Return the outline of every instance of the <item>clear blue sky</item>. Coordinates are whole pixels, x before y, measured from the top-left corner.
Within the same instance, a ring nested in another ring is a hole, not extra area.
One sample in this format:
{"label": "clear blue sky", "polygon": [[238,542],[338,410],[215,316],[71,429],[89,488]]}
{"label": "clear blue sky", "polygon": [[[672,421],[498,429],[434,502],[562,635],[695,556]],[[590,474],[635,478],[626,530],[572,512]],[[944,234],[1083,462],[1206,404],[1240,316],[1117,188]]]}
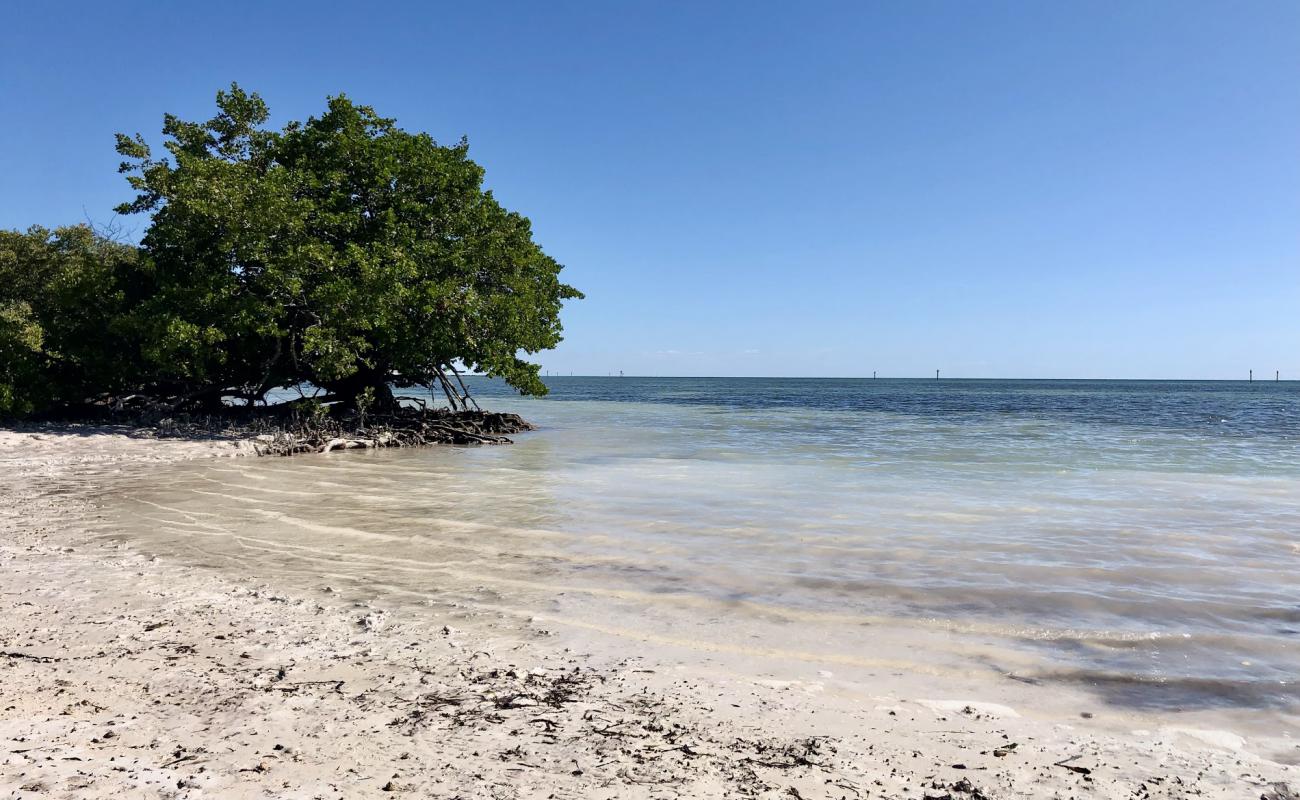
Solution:
{"label": "clear blue sky", "polygon": [[278,123],[318,112],[328,94],[343,92],[445,142],[467,135],[500,200],[532,218],[538,239],[589,298],[566,309],[567,341],[541,361],[558,372],[682,375],[925,375],[1015,377],[1239,377],[1248,370],[1300,378],[1300,2],[981,2],[841,2],[837,3],[290,3],[10,3],[0,21],[0,227],[102,220],[128,193],[111,146],[114,131],[143,132],[156,142],[163,112],[206,119],[216,90],[234,81],[264,94]]}

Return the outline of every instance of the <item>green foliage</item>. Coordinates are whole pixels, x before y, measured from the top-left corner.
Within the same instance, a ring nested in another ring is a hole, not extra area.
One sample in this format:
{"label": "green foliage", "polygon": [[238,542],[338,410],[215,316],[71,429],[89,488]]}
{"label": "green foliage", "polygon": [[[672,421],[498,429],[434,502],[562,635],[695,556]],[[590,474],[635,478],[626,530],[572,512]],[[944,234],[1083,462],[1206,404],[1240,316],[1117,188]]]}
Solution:
{"label": "green foliage", "polygon": [[373,387],[367,387],[355,397],[355,405],[359,416],[361,429],[366,427],[366,418],[367,414],[374,405],[376,401],[376,395]]}
{"label": "green foliage", "polygon": [[321,427],[328,414],[328,408],[314,398],[303,398],[292,402],[292,408],[295,418],[313,430]]}
{"label": "green foliage", "polygon": [[483,186],[483,169],[469,159],[466,142],[444,147],[425,134],[413,134],[342,96],[331,98],[324,114],[273,132],[264,128],[269,112],[261,98],[234,86],[217,96],[218,115],[201,124],[165,117],[167,158],[156,159],[141,137],[118,136],[118,149],[137,197],[118,210],[154,215],[142,245],[152,262],[156,293],[134,313],[145,339],[144,353],[162,377],[189,388],[216,386],[259,397],[272,387],[311,381],[350,399],[369,386],[380,402],[392,402],[388,386],[431,385],[437,372],[456,361],[504,379],[524,393],[544,393],[537,366],[520,358],[558,344],[562,301],[582,296],[559,280],[560,266],[533,242],[529,220],[503,208]]}
{"label": "green foliage", "polygon": [[348,404],[380,408],[394,403],[390,386],[434,386],[455,362],[503,378],[523,393],[545,393],[536,365],[523,358],[559,343],[561,304],[582,294],[559,280],[560,266],[533,241],[529,220],[502,207],[483,185],[484,170],[469,158],[466,141],[445,147],[339,95],[317,116],[270,131],[268,108],[260,97],[234,86],[217,94],[217,115],[202,123],[164,116],[165,155],[157,158],[142,136],[117,135],[117,149],[135,197],[117,210],[151,215],[140,247],[117,243],[85,226],[0,232],[0,416],[43,411],[97,394],[142,391],[214,406],[231,397],[259,401],[270,389],[315,383]]}
{"label": "green foliage", "polygon": [[25,302],[8,302],[0,306],[0,416],[11,416],[29,413],[35,407],[37,390],[40,384],[41,357],[43,353],[43,330],[34,318],[30,305]]}
{"label": "green foliage", "polygon": [[47,230],[36,226],[25,232],[0,231],[0,415],[17,415],[65,403],[76,403],[95,393],[123,388],[139,381],[138,359],[131,351],[131,332],[123,323],[124,312],[140,289],[142,272],[138,250],[96,234],[86,225]]}

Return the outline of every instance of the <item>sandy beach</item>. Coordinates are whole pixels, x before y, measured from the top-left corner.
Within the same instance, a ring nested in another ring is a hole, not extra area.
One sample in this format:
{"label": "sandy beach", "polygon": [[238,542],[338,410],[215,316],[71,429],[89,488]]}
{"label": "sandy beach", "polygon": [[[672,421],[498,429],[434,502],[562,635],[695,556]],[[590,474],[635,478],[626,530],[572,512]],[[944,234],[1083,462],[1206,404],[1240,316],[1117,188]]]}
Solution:
{"label": "sandy beach", "polygon": [[1300,787],[1300,748],[1285,734],[1248,738],[1229,730],[1184,725],[1169,715],[1111,714],[1104,724],[1089,711],[1030,713],[1044,687],[1026,687],[1021,708],[1003,690],[995,697],[949,696],[941,682],[902,676],[873,688],[873,697],[847,699],[823,681],[762,681],[695,668],[651,641],[623,652],[566,650],[540,629],[514,636],[450,622],[437,610],[392,609],[342,600],[330,591],[290,591],[232,574],[147,556],[121,545],[86,544],[77,527],[91,503],[84,474],[92,469],[162,470],[181,460],[252,456],[247,442],[157,439],[133,430],[36,429],[0,435],[0,793],[8,797],[321,797],[399,796],[455,798],[576,797],[997,798],[1292,798]]}
{"label": "sandy beach", "polygon": [[435,798],[439,800],[1300,800],[1300,91],[1300,2],[664,3],[105,4],[12,3],[0,28],[5,193],[0,194],[0,800]]}

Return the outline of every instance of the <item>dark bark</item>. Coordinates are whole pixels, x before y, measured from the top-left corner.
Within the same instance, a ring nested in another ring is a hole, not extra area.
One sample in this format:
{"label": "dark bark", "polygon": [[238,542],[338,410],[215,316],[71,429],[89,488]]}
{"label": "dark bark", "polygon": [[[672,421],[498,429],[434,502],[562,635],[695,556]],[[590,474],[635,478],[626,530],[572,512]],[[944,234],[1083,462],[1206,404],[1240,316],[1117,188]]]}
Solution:
{"label": "dark bark", "polygon": [[356,408],[358,399],[368,388],[373,392],[374,400],[370,409],[377,413],[391,412],[399,406],[389,384],[390,372],[385,369],[366,368],[359,370],[351,375],[337,381],[323,382],[323,387],[343,404],[345,408],[352,409]]}

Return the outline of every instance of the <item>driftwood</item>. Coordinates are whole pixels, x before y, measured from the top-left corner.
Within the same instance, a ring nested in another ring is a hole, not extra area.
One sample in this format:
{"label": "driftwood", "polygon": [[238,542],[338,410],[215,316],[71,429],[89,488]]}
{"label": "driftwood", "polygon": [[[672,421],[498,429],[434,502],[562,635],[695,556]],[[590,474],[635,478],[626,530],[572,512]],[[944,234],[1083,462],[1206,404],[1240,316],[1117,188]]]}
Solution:
{"label": "driftwood", "polygon": [[359,422],[355,416],[336,422],[327,419],[302,422],[255,436],[254,445],[260,454],[281,455],[309,452],[329,452],[342,449],[421,446],[435,444],[469,445],[492,444],[507,444],[512,441],[504,434],[533,430],[534,426],[515,414],[475,411],[421,410],[407,409],[399,413],[380,415],[367,415],[365,425],[352,427],[347,424]]}
{"label": "driftwood", "polygon": [[429,409],[424,406],[401,406],[385,411],[363,411],[338,404],[330,409],[318,403],[314,408],[289,402],[272,406],[228,406],[211,413],[178,412],[172,398],[158,399],[138,394],[121,397],[103,397],[78,407],[68,407],[48,416],[45,421],[74,422],[106,422],[129,427],[157,437],[186,437],[251,439],[258,454],[277,455],[330,452],[337,450],[441,444],[463,445],[506,444],[511,442],[507,435],[531,430],[535,427],[516,414],[481,411],[467,394],[457,394],[460,409]]}

